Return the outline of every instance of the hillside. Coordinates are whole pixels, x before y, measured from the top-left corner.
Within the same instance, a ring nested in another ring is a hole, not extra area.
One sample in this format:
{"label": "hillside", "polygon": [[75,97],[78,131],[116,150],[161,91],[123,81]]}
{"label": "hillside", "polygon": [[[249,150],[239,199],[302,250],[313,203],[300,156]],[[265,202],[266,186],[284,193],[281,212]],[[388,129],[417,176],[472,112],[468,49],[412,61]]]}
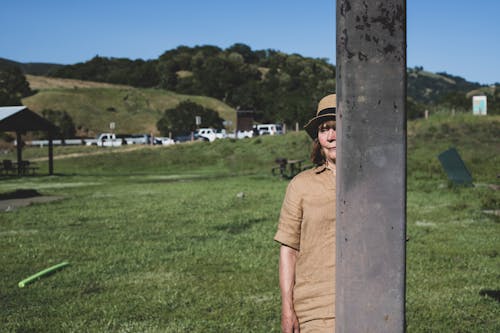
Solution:
{"label": "hillside", "polygon": [[[129,86],[99,82],[30,75],[25,76],[31,88],[37,93],[22,100],[23,104],[40,113],[43,109],[63,110],[70,114],[78,128],[79,135],[86,136],[94,136],[100,132],[107,131],[110,122],[115,122],[119,133],[153,133],[157,134],[156,123],[165,109],[174,107],[182,101],[190,99],[208,108],[218,111],[222,118],[235,124],[235,112],[233,108],[214,98],[181,94],[160,89],[148,88],[136,88]],[[476,84],[471,84],[445,74],[436,74],[424,71],[409,70],[408,82],[427,82],[419,93],[424,95],[421,99],[439,96],[444,91],[454,91],[454,89],[468,89],[465,98],[468,107],[470,107],[470,98],[474,95],[484,94],[488,96],[488,114],[495,114],[495,101],[500,101],[500,89],[496,86],[480,86]]]}
{"label": "hillside", "polygon": [[168,91],[150,88],[136,88],[128,86],[97,82],[68,79],[54,78],[26,75],[32,89],[37,90],[36,94],[23,99],[22,103],[34,111],[40,112],[45,109],[65,111],[71,116],[78,130],[79,135],[92,137],[98,133],[108,131],[110,121],[116,124],[115,131],[119,133],[151,133],[158,134],[156,123],[166,109],[174,107],[183,101],[190,100],[218,112],[223,119],[232,121],[235,125],[235,111],[227,105],[213,98],[201,96],[194,96],[174,93]]}
{"label": "hillside", "polygon": [[38,75],[44,75],[50,72],[50,71],[54,71],[60,68],[64,67],[64,65],[47,63],[22,63],[2,58],[0,58],[0,68],[8,67],[13,66],[19,67],[23,73],[27,74]]}
{"label": "hillside", "polygon": [[[83,79],[91,79],[97,81],[128,84],[143,87],[160,87],[176,92],[211,96],[224,101],[234,107],[239,106],[257,110],[257,121],[280,121],[292,126],[295,122],[304,123],[308,115],[297,111],[315,108],[311,100],[316,100],[327,93],[335,90],[335,66],[321,59],[313,59],[294,54],[289,55],[271,50],[252,50],[249,46],[242,44],[235,44],[226,49],[208,45],[192,47],[181,46],[165,52],[158,58],[145,62],[122,59],[96,57],[86,62],[67,66],[51,71],[50,76]],[[407,94],[412,103],[409,107],[409,118],[422,117],[426,108],[432,112],[442,109],[460,111],[470,111],[471,104],[470,93],[490,87],[476,82],[470,82],[461,77],[443,72],[432,73],[419,66],[407,69]],[[488,94],[488,114],[500,114],[500,97],[496,94]]]}
{"label": "hillside", "polygon": [[442,101],[445,97],[451,93],[459,92],[466,93],[483,87],[478,83],[469,82],[462,78],[444,73],[434,73],[424,70],[420,67],[416,68],[409,68],[407,73],[408,89],[408,96],[420,103],[427,104],[431,103],[436,104]]}
{"label": "hillside", "polygon": [[[191,47],[181,46],[165,52],[156,59],[148,60],[132,60],[124,58],[107,58],[97,56],[85,62],[64,66],[49,64],[24,64],[0,58],[0,71],[3,66],[19,66],[26,75],[31,87],[37,93],[21,101],[37,112],[46,109],[69,112],[81,136],[91,136],[108,129],[110,121],[116,123],[118,132],[156,132],[156,122],[166,108],[174,107],[181,101],[189,99],[220,112],[222,119],[235,123],[235,108],[254,110],[255,122],[279,122],[291,127],[304,125],[313,114],[318,100],[324,95],[335,91],[335,66],[322,59],[314,59],[295,54],[287,54],[273,50],[253,50],[245,44],[235,44],[225,49],[209,45]],[[471,112],[473,95],[487,95],[488,115],[500,114],[500,85],[485,86],[448,73],[432,73],[420,67],[408,68],[407,83],[407,119],[422,118],[427,110],[431,113],[448,112]],[[39,73],[42,68],[49,77],[30,75]],[[21,96],[29,96],[29,92],[23,92]]]}

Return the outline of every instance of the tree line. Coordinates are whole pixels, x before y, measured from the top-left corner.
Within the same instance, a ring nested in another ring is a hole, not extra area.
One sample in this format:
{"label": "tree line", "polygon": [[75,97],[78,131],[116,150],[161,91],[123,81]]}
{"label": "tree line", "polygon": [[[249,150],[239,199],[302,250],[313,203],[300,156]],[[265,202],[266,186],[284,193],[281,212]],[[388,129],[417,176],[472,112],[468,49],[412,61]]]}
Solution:
{"label": "tree line", "polygon": [[167,51],[154,60],[132,60],[120,58],[107,58],[96,56],[89,61],[59,68],[49,73],[49,76],[125,84],[137,87],[152,87],[169,90],[180,93],[210,96],[223,101],[232,107],[254,111],[256,122],[281,122],[293,125],[297,122],[304,124],[314,112],[316,103],[322,96],[335,91],[335,67],[323,59],[306,58],[296,54],[289,55],[275,50],[262,50],[254,51],[246,44],[235,44],[225,49],[208,45],[191,47],[183,46]]}
{"label": "tree line", "polygon": [[[89,61],[65,66],[51,64],[47,76],[121,84],[139,87],[164,89],[184,94],[203,95],[216,98],[235,108],[246,110],[253,110],[256,122],[278,122],[293,126],[298,122],[302,126],[314,114],[317,101],[323,96],[335,91],[335,67],[325,59],[314,59],[295,54],[287,54],[274,50],[253,50],[245,44],[237,43],[225,49],[209,45],[191,47],[181,46],[165,52],[155,60],[132,60],[124,58],[109,58],[96,56]],[[443,108],[458,111],[470,111],[471,107],[470,91],[484,92],[488,97],[488,114],[500,114],[500,89],[496,89],[500,84],[491,87],[469,82],[462,78],[444,73],[433,74],[425,71],[422,67],[408,68],[407,83],[407,113],[408,119],[423,117],[426,109],[433,110]],[[23,70],[28,71],[30,67],[21,66],[5,61],[0,61],[0,105],[20,105],[22,98],[34,93],[25,79]],[[68,127],[62,132],[69,133],[73,131],[70,116],[63,110],[46,110],[45,112],[53,121]],[[171,110],[165,110],[164,118],[173,118],[162,122],[160,131],[171,130],[171,123],[176,123]],[[193,105],[183,105],[187,113],[192,113]],[[38,65],[37,75],[42,69]]]}
{"label": "tree line", "polygon": [[[180,93],[210,96],[223,101],[231,106],[254,110],[257,122],[282,122],[292,126],[297,122],[302,125],[314,113],[315,105],[321,97],[335,91],[335,67],[326,60],[303,57],[297,54],[287,54],[274,50],[252,50],[248,45],[237,43],[225,49],[209,45],[191,47],[181,46],[165,52],[156,59],[147,61],[118,58],[107,58],[96,56],[88,62],[56,68],[48,75],[52,76],[132,85],[136,87],[155,87],[174,91]],[[407,108],[409,119],[423,117],[425,110],[444,108],[459,111],[469,111],[471,107],[471,100],[467,93],[485,87],[477,83],[469,82],[462,78],[445,73],[430,75],[422,67],[408,68],[407,84],[408,100]],[[500,113],[500,97],[497,91],[487,92],[489,113]]]}

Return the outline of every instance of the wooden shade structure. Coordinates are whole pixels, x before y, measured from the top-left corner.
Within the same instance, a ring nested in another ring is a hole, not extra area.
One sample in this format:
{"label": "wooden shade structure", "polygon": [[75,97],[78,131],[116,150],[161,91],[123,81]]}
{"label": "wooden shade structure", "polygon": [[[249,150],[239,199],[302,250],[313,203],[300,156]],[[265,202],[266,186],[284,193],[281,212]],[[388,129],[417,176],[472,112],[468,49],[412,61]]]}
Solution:
{"label": "wooden shade structure", "polygon": [[49,141],[49,174],[53,175],[53,136],[57,129],[57,127],[49,121],[38,114],[30,110],[24,106],[9,106],[7,107],[0,107],[0,132],[16,132],[17,150],[18,174],[21,174],[22,152],[22,140],[21,135],[29,131],[45,131],[48,133]]}

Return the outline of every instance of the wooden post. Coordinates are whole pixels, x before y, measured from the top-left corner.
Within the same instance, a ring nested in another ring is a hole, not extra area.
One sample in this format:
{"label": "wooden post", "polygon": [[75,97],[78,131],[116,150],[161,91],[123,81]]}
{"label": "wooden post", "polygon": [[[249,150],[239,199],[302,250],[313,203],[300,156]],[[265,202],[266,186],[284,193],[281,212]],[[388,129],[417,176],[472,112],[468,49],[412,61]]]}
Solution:
{"label": "wooden post", "polygon": [[16,138],[17,146],[16,144],[17,158],[17,172],[19,177],[23,172],[22,155],[22,147],[23,143],[22,140],[22,136],[21,132],[17,131],[16,132]]}
{"label": "wooden post", "polygon": [[336,15],[337,33],[336,37],[337,89],[337,121],[338,159],[337,163],[336,288],[336,333],[367,332],[405,332],[405,237],[406,207],[406,16],[406,0],[337,0]]}
{"label": "wooden post", "polygon": [[48,159],[49,175],[53,175],[53,136],[51,132],[49,131],[48,135],[49,135],[48,155]]}

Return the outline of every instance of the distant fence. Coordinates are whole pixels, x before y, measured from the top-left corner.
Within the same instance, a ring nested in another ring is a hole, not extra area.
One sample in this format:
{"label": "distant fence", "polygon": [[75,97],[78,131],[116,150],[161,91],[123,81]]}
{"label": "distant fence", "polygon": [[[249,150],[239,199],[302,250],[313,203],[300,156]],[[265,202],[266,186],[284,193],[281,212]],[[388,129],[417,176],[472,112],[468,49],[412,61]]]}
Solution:
{"label": "distant fence", "polygon": [[[94,138],[85,138],[83,139],[67,139],[63,140],[59,139],[55,140],[52,140],[53,145],[70,145],[74,146],[79,145],[97,145],[98,140]],[[131,137],[127,137],[118,140],[122,140],[124,144],[130,144],[128,145],[137,144],[148,144],[151,142],[148,138],[141,136],[135,136]],[[34,146],[43,147],[49,145],[49,140],[34,140],[30,141],[25,141],[25,145],[30,146]],[[13,145],[17,146],[17,141],[15,140]]]}
{"label": "distant fence", "polygon": [[[93,142],[96,140],[94,139],[70,139],[62,140],[58,139],[60,140],[52,140],[53,145],[84,145],[88,142]],[[49,140],[33,140],[31,141],[26,141],[25,144],[29,146],[37,146],[41,147],[48,146],[49,144]],[[18,146],[17,145],[17,142],[15,140],[14,145]]]}

